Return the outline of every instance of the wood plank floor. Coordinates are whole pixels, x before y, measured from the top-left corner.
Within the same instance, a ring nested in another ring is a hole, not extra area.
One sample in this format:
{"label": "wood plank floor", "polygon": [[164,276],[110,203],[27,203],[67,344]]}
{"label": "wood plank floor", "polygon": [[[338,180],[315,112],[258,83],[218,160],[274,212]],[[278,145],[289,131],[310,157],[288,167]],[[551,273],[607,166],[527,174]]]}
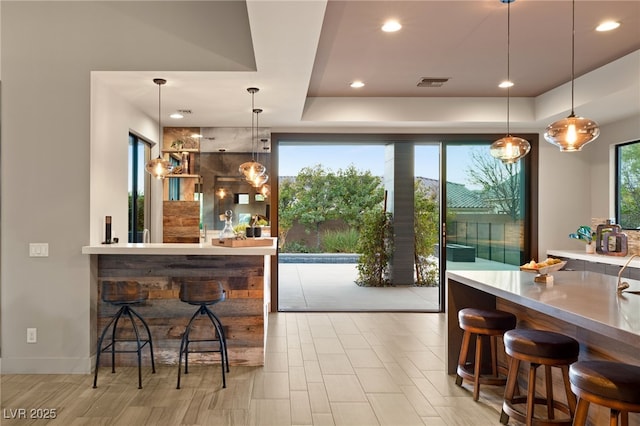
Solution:
{"label": "wood plank floor", "polygon": [[[2,425],[172,425],[261,425],[274,426],[297,425],[474,425],[499,425],[499,411],[503,389],[499,387],[483,386],[479,402],[473,402],[469,386],[456,387],[453,377],[445,374],[444,362],[445,318],[442,314],[394,313],[274,313],[269,316],[268,342],[265,367],[232,367],[227,377],[227,388],[222,390],[219,366],[190,366],[190,374],[183,375],[182,389],[176,390],[177,367],[161,366],[153,376],[148,368],[143,369],[143,390],[137,390],[137,369],[117,367],[115,375],[108,369],[101,369],[97,389],[93,389],[91,375],[1,375]],[[56,420],[30,419],[31,414],[41,415],[47,411],[29,412],[38,409],[56,409]],[[25,409],[26,418],[14,418],[20,415],[19,409]]]}

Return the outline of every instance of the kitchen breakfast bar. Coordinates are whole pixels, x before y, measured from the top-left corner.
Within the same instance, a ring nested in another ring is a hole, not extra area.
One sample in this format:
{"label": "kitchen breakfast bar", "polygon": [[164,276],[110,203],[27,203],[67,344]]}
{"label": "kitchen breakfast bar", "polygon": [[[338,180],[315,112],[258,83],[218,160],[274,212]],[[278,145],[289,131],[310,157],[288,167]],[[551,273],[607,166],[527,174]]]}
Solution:
{"label": "kitchen breakfast bar", "polygon": [[[640,295],[632,292],[616,293],[618,277],[585,271],[559,271],[553,273],[553,283],[534,283],[535,274],[519,271],[447,271],[447,340],[445,344],[447,368],[448,374],[455,374],[463,334],[458,325],[457,312],[466,307],[503,310],[514,313],[518,320],[517,328],[529,328],[555,331],[575,338],[580,344],[579,360],[606,359],[640,365]],[[608,414],[600,407],[593,406],[589,416],[595,424],[608,423]],[[628,290],[640,292],[640,281],[625,279],[630,285]],[[637,415],[631,414],[629,424],[640,424]],[[562,395],[562,390],[554,377],[554,387],[558,388],[556,395]],[[500,351],[504,363],[504,351]]]}
{"label": "kitchen breakfast bar", "polygon": [[[91,336],[94,357],[97,337],[118,307],[102,301],[100,293],[102,281],[137,281],[149,292],[149,299],[135,308],[148,322],[153,338],[154,352],[156,363],[165,364],[177,364],[181,335],[195,308],[179,299],[180,283],[184,280],[213,280],[221,283],[226,293],[226,300],[216,304],[213,309],[223,324],[228,346],[229,361],[231,365],[263,365],[268,313],[270,309],[270,260],[277,250],[276,238],[264,238],[270,241],[270,245],[247,247],[228,247],[202,243],[101,244],[82,247],[82,253],[91,256]],[[135,356],[122,356],[115,360],[117,365],[136,365]],[[207,362],[204,353],[202,358],[193,357],[193,362]],[[108,365],[110,357],[104,357],[104,365]]]}

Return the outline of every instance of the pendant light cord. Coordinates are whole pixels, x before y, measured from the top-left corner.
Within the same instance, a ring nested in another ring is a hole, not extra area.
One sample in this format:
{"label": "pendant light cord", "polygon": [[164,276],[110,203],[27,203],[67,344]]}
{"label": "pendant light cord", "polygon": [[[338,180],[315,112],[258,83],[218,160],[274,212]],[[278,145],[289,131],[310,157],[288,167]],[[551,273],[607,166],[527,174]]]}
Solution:
{"label": "pendant light cord", "polygon": [[254,129],[254,122],[255,116],[254,118],[255,113],[254,98],[255,93],[253,90],[251,94],[252,96],[252,106],[251,110],[252,118],[252,129],[251,138],[252,160],[254,161],[256,160],[254,148],[254,133],[258,131]]}
{"label": "pendant light cord", "polygon": [[575,63],[575,0],[572,0],[572,35],[571,60],[572,64],[571,71],[571,116],[575,116],[574,109],[574,97]]}
{"label": "pendant light cord", "polygon": [[508,13],[507,36],[507,80],[508,84],[507,89],[507,136],[510,136],[510,89],[511,85],[510,74],[510,10],[511,0],[508,3]]}
{"label": "pendant light cord", "polygon": [[161,87],[162,83],[158,82],[158,131],[158,135],[159,147],[161,150],[162,146],[162,137],[161,128],[162,130],[161,123]]}

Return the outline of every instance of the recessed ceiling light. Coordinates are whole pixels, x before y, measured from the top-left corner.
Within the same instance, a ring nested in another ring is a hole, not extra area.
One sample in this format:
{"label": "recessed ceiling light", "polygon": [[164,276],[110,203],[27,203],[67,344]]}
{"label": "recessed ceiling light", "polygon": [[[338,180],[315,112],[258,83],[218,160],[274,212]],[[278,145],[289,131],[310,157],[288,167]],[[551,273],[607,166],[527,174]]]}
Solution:
{"label": "recessed ceiling light", "polygon": [[180,113],[177,112],[175,113],[170,114],[170,118],[177,119],[181,119],[185,117]]}
{"label": "recessed ceiling light", "polygon": [[605,21],[600,24],[596,27],[596,31],[603,32],[610,31],[617,28],[621,25],[619,22],[615,21]]}
{"label": "recessed ceiling light", "polygon": [[513,86],[514,84],[513,82],[506,80],[502,82],[499,85],[500,88],[508,88]]}
{"label": "recessed ceiling light", "polygon": [[350,87],[355,88],[360,88],[365,86],[365,84],[361,81],[355,81],[350,84]]}
{"label": "recessed ceiling light", "polygon": [[394,32],[399,31],[402,27],[402,25],[396,20],[389,20],[385,22],[381,28],[383,32]]}
{"label": "recessed ceiling light", "polygon": [[196,139],[203,138],[203,135],[199,134],[192,134],[191,137]]}

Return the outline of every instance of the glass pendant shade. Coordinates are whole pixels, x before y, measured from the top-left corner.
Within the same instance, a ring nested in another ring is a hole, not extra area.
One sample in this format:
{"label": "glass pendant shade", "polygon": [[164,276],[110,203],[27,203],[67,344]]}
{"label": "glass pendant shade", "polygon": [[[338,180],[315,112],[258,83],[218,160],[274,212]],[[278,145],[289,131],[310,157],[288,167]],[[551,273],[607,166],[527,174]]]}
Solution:
{"label": "glass pendant shade", "polygon": [[268,174],[264,174],[256,177],[252,180],[250,182],[253,187],[258,188],[267,182],[269,178]]}
{"label": "glass pendant shade", "polygon": [[267,184],[263,184],[259,189],[259,193],[263,195],[264,197],[268,197],[270,194],[270,186]]}
{"label": "glass pendant shade", "polygon": [[266,167],[254,160],[251,160],[243,163],[239,166],[239,172],[242,173],[247,181],[251,182],[259,176],[262,176],[266,171]]}
{"label": "glass pendant shade", "polygon": [[145,167],[146,171],[156,178],[159,179],[163,179],[170,173],[172,168],[168,160],[164,159],[160,156],[155,159],[151,160],[147,163]]}
{"label": "glass pendant shade", "polygon": [[496,158],[507,164],[516,162],[521,158],[525,156],[529,153],[531,147],[528,141],[522,138],[508,135],[493,142],[490,148],[490,154]]}
{"label": "glass pendant shade", "polygon": [[570,116],[552,123],[545,129],[544,137],[548,142],[559,147],[562,152],[573,152],[580,151],[583,146],[594,140],[599,136],[600,132],[598,125],[595,121],[586,118],[574,116],[573,112]]}

